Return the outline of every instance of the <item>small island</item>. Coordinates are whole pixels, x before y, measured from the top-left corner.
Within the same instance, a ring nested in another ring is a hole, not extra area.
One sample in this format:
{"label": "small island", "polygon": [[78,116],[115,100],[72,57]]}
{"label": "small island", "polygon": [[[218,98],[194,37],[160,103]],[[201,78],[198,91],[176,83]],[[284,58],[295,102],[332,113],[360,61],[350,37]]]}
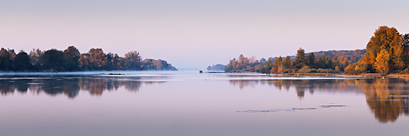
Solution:
{"label": "small island", "polygon": [[220,64],[215,64],[217,65],[208,66],[207,69],[209,71],[224,71],[226,67],[226,65]]}
{"label": "small island", "polygon": [[87,71],[110,70],[173,70],[171,71],[178,70],[166,61],[159,59],[158,60],[152,59],[144,59],[143,62],[141,57],[138,51],[131,51],[127,53],[122,57],[115,53],[104,53],[101,48],[94,48],[90,49],[87,53],[80,53],[78,49],[74,46],[70,46],[63,51],[55,49],[51,49],[46,51],[42,51],[39,49],[34,49],[27,54],[25,51],[20,51],[17,55],[13,49],[8,49],[0,48],[0,71],[5,72],[11,71],[16,72],[51,72],[74,71]]}

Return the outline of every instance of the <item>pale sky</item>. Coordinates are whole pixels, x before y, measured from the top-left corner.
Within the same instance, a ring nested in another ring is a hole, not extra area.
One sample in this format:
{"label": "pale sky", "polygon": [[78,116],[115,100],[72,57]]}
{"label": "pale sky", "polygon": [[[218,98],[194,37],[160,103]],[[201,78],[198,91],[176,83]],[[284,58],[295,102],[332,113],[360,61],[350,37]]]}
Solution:
{"label": "pale sky", "polygon": [[209,65],[220,63],[227,64],[229,59],[236,58],[241,54],[249,57],[254,56],[258,59],[279,56],[293,55],[300,46],[308,52],[324,50],[346,50],[363,49],[376,29],[380,26],[385,25],[397,28],[401,34],[409,33],[408,0],[342,0],[337,1],[323,0],[168,0],[73,0],[66,1],[50,0],[0,0],[0,47],[21,50],[28,52],[34,48],[39,48],[43,50],[54,48],[62,50],[72,45],[77,47],[81,53],[87,52],[90,48],[102,48],[105,53],[112,52],[123,56],[126,52],[135,50],[139,52],[143,58],[164,59],[177,68],[195,68],[204,69]]}

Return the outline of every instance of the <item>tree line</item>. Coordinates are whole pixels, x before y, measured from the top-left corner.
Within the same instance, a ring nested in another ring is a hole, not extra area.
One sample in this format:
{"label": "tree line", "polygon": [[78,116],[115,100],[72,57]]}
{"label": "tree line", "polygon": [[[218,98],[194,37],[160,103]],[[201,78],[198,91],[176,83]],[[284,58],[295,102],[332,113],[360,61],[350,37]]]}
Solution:
{"label": "tree line", "polygon": [[409,73],[408,65],[409,63],[409,34],[401,35],[394,27],[381,26],[374,33],[367,45],[366,50],[358,50],[350,52],[346,51],[337,52],[335,51],[327,53],[319,52],[305,53],[304,49],[299,48],[295,57],[289,56],[266,60],[262,58],[261,60],[256,60],[255,57],[248,58],[241,55],[236,59],[230,60],[225,69],[225,72],[249,72],[272,73],[341,73],[343,72],[347,74],[376,73]]}
{"label": "tree line", "polygon": [[229,64],[226,66],[225,71],[228,72],[252,72],[269,73],[273,73],[277,74],[282,73],[327,73],[342,72],[344,68],[350,64],[350,60],[343,56],[335,56],[331,58],[329,56],[325,56],[317,57],[314,53],[310,53],[306,56],[304,49],[300,48],[297,53],[294,59],[291,59],[290,56],[282,57],[281,56],[273,60],[269,59],[267,62],[265,59],[261,59],[260,61],[255,59],[255,57],[248,58],[241,55],[236,59],[231,60]]}
{"label": "tree line", "polygon": [[215,64],[217,65],[208,66],[207,69],[209,71],[223,71],[225,69],[226,65],[220,64]]}
{"label": "tree line", "polygon": [[28,53],[20,51],[17,55],[13,49],[8,49],[0,48],[0,71],[25,71],[29,72],[42,71],[80,71],[103,70],[175,70],[177,69],[170,64],[163,60],[147,59],[142,61],[140,54],[136,51],[131,51],[127,53],[122,57],[118,56],[118,54],[108,53],[104,53],[101,48],[94,48],[90,49],[87,53],[80,53],[78,49],[74,46],[70,46],[63,51],[55,49],[51,49],[46,51],[42,51],[39,49],[34,49]]}

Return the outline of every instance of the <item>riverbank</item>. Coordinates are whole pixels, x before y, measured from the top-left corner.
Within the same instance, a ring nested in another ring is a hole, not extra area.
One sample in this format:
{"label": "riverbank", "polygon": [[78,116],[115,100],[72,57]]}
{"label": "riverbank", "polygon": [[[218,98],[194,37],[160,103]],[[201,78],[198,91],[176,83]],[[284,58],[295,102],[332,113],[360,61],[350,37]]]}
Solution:
{"label": "riverbank", "polygon": [[409,79],[409,75],[407,74],[390,74],[387,76],[397,78]]}

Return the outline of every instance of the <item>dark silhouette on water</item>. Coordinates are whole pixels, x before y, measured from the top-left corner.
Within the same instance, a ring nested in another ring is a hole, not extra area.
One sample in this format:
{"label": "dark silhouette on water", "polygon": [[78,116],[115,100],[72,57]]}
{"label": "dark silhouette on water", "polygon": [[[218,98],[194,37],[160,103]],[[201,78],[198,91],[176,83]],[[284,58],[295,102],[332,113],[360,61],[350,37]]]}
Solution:
{"label": "dark silhouette on water", "polygon": [[[88,91],[92,95],[102,95],[103,92],[108,91],[112,91],[116,90],[121,87],[123,87],[129,91],[138,91],[142,83],[141,81],[138,81],[139,78],[125,78],[106,77],[90,76],[92,77],[77,77],[61,76],[59,77],[43,77],[21,78],[6,78],[0,79],[0,95],[7,95],[12,93],[16,90],[21,93],[26,93],[29,91],[35,94],[38,94],[42,92],[51,96],[56,96],[62,94],[66,95],[69,98],[75,98],[79,93],[79,91]],[[162,82],[148,81],[150,82],[143,82],[147,84],[160,83],[164,83]]]}

